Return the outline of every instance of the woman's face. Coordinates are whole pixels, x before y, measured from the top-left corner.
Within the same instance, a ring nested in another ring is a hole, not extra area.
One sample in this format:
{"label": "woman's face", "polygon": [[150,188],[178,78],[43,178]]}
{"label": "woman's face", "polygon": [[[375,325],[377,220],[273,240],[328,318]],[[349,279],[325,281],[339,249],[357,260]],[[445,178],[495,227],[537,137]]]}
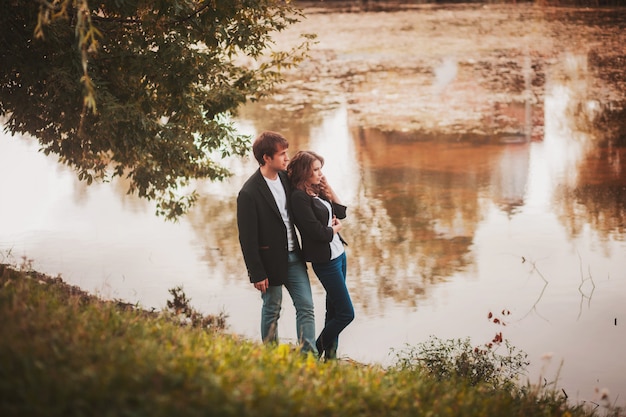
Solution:
{"label": "woman's face", "polygon": [[316,160],[312,163],[311,168],[311,172],[309,178],[307,179],[307,183],[311,185],[315,184],[316,185],[320,184],[321,181],[323,176],[322,171],[322,165],[320,161]]}

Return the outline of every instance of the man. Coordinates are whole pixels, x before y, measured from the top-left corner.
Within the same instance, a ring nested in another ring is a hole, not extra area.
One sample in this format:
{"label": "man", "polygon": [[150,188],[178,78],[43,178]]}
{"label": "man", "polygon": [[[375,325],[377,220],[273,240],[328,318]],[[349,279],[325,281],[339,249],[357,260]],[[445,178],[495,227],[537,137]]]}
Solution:
{"label": "man", "polygon": [[263,302],[261,324],[261,335],[264,343],[279,341],[277,328],[282,302],[282,285],[288,290],[296,310],[297,337],[303,352],[312,352],[316,355],[314,309],[310,283],[305,264],[300,255],[300,244],[296,235],[290,212],[289,198],[291,190],[285,170],[289,161],[287,152],[288,142],[283,136],[275,132],[266,131],[260,134],[253,143],[253,153],[260,167],[245,183],[239,193],[237,200],[237,218],[240,244],[250,280],[261,293]]}

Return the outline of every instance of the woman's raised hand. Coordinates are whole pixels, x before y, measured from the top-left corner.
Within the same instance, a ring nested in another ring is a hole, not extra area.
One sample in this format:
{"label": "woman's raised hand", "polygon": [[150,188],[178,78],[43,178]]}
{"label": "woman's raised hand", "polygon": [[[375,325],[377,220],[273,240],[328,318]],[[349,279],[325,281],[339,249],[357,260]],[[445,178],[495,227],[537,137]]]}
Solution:
{"label": "woman's raised hand", "polygon": [[326,195],[327,198],[336,203],[340,203],[339,199],[330,185],[327,181],[325,176],[322,176],[320,183],[320,189],[324,195]]}

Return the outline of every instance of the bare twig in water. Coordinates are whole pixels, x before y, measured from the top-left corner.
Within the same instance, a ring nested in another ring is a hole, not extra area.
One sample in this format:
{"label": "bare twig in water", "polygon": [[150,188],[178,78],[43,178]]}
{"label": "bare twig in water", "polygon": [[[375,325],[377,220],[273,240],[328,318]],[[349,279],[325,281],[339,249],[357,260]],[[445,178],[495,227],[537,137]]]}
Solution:
{"label": "bare twig in water", "polygon": [[549,320],[541,315],[537,310],[537,306],[541,300],[544,294],[549,282],[548,281],[539,270],[536,265],[536,261],[530,261],[524,257],[522,257],[522,263],[530,262],[532,266],[530,273],[536,272],[544,282],[544,285],[537,299],[534,303],[530,310],[521,318],[523,319],[529,315],[533,310],[540,317],[549,323]]}
{"label": "bare twig in water", "polygon": [[[589,274],[587,278],[583,278],[582,261],[582,257],[578,254],[580,266],[580,270],[581,282],[578,288],[579,293],[580,292],[581,296],[579,312],[577,319],[578,321],[582,315],[583,301],[586,297],[588,300],[588,308],[590,308],[591,299],[593,294],[595,290],[595,284],[592,277],[590,269],[588,273]],[[591,291],[589,295],[587,295],[583,292],[582,288],[586,281],[590,281],[592,285]]]}

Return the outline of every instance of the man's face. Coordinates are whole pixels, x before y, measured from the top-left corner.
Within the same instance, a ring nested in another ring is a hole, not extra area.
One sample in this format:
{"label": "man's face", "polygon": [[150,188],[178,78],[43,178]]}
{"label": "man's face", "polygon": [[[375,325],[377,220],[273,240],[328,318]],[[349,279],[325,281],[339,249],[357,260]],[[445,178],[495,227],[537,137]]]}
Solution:
{"label": "man's face", "polygon": [[266,155],[264,157],[265,161],[265,165],[270,169],[277,172],[282,171],[286,169],[289,161],[288,152],[288,148],[282,148],[275,153],[273,157],[270,157]]}

